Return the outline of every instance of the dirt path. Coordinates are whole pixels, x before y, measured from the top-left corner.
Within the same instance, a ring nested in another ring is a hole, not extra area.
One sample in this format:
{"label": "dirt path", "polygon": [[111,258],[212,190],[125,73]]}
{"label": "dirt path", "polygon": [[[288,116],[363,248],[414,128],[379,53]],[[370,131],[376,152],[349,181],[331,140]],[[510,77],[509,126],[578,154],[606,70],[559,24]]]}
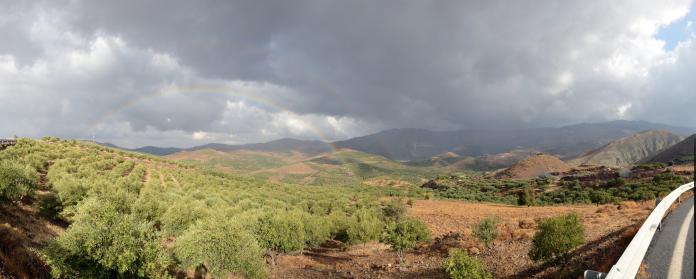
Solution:
{"label": "dirt path", "polygon": [[167,185],[165,181],[164,176],[161,171],[162,170],[162,166],[160,164],[158,167],[158,174],[160,182],[162,186],[167,187]]}
{"label": "dirt path", "polygon": [[[39,200],[43,197],[54,194],[48,189],[46,176],[43,172],[39,180],[40,185],[34,197],[28,197],[16,202],[0,201],[0,278],[50,278],[50,273],[34,251],[32,250],[44,248],[50,241],[63,233],[67,229],[67,224],[51,220],[39,213]],[[53,164],[49,162],[49,168]]]}
{"label": "dirt path", "polygon": [[144,165],[146,166],[145,169],[144,184],[148,184],[151,180],[151,170],[149,165]]}

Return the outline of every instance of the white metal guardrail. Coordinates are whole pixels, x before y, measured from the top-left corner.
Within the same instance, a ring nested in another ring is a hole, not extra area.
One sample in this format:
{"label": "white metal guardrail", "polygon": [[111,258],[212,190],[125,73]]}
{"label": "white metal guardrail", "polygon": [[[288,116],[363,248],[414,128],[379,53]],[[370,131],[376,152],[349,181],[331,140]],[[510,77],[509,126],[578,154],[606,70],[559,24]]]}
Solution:
{"label": "white metal guardrail", "polygon": [[585,278],[627,279],[633,279],[636,275],[656,231],[660,225],[663,218],[673,203],[685,192],[694,188],[694,182],[682,185],[664,197],[647,218],[626,249],[620,258],[607,274],[590,271],[585,271]]}

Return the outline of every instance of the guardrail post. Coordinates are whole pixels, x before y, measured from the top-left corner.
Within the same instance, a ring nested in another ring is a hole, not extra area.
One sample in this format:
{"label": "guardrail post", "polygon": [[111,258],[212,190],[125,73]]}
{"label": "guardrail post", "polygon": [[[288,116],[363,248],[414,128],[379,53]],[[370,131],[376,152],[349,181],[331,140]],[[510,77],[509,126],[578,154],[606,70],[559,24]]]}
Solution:
{"label": "guardrail post", "polygon": [[586,270],[583,274],[583,278],[586,279],[605,279],[607,275],[607,273],[600,272],[591,270]]}

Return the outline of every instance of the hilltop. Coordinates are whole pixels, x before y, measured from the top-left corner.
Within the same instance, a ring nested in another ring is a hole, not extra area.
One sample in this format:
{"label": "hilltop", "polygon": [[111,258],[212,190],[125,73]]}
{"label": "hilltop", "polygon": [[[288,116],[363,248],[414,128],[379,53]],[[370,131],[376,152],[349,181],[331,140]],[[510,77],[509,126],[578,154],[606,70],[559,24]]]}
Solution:
{"label": "hilltop", "polygon": [[570,166],[555,156],[543,154],[537,154],[521,161],[511,167],[496,174],[496,177],[501,178],[526,179],[542,176],[550,173],[566,171],[570,169]]}
{"label": "hilltop", "polygon": [[586,153],[572,160],[570,164],[579,165],[583,164],[589,165],[623,167],[640,162],[677,143],[681,140],[681,137],[672,133],[665,131],[644,131],[614,141],[599,148]]}

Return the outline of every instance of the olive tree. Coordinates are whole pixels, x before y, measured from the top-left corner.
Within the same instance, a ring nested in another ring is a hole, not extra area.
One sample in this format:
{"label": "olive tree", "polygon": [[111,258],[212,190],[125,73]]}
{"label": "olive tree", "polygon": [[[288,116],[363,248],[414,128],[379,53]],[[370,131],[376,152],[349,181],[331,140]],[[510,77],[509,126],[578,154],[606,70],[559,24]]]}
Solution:
{"label": "olive tree", "polygon": [[448,278],[455,279],[489,279],[493,277],[476,258],[469,256],[466,252],[459,249],[451,249],[447,259],[444,263],[442,267]]}
{"label": "olive tree", "polygon": [[14,201],[19,200],[23,197],[32,193],[37,187],[37,176],[36,171],[17,162],[12,160],[2,160],[0,163],[0,199],[2,199]]}
{"label": "olive tree", "polygon": [[584,230],[579,217],[575,212],[569,214],[545,219],[539,222],[539,229],[535,234],[533,238],[533,245],[529,253],[530,258],[536,261],[549,260],[561,256],[566,256],[569,251],[578,246],[584,243]]}
{"label": "olive tree", "polygon": [[499,218],[494,216],[490,216],[485,218],[478,223],[474,226],[473,231],[474,235],[486,245],[487,247],[491,245],[489,244],[498,237],[498,233],[497,226],[499,222]]}
{"label": "olive tree", "polygon": [[177,239],[174,254],[186,268],[193,269],[203,266],[214,276],[221,278],[228,274],[237,274],[249,278],[262,278],[266,276],[266,271],[263,259],[263,251],[253,234],[239,224],[225,218],[210,217],[201,220],[187,230]]}
{"label": "olive tree", "polygon": [[373,240],[377,240],[384,228],[384,225],[378,216],[374,211],[366,209],[362,209],[353,213],[349,222],[348,223],[346,231],[348,242],[353,244],[360,243],[365,243]]}
{"label": "olive tree", "polygon": [[430,231],[421,221],[411,218],[404,218],[388,225],[381,241],[389,245],[396,251],[399,258],[399,262],[403,264],[404,258],[404,252],[409,249],[413,249],[418,245],[430,241]]}
{"label": "olive tree", "polygon": [[123,214],[117,211],[115,206],[106,201],[93,198],[89,198],[79,205],[70,228],[47,247],[44,251],[46,262],[51,268],[53,275],[58,278],[67,277],[159,277],[164,275],[171,261],[160,244],[160,240],[153,228],[152,224],[140,221],[130,214]]}

